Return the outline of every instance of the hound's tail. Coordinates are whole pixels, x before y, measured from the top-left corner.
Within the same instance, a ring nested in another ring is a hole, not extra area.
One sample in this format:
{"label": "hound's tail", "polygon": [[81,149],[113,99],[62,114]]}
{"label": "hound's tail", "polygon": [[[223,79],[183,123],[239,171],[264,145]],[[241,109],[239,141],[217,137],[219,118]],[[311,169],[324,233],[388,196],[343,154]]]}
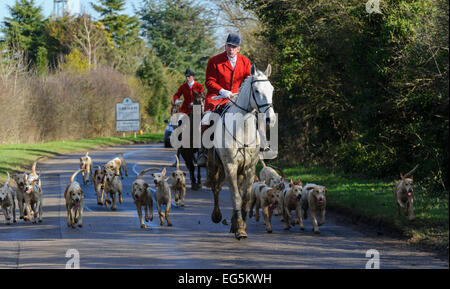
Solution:
{"label": "hound's tail", "polygon": [[282,178],[285,179],[285,176],[282,170],[280,170],[282,169],[278,167],[273,165],[268,166],[271,167],[279,171],[281,175]]}
{"label": "hound's tail", "polygon": [[419,164],[417,164],[411,171],[404,175],[402,176],[405,178],[411,175],[419,166]]}
{"label": "hound's tail", "polygon": [[37,176],[36,170],[36,166],[39,159],[43,158],[43,156],[39,157],[34,161],[34,162],[32,166],[32,172],[31,174],[35,176]]}
{"label": "hound's tail", "polygon": [[158,168],[147,168],[140,172],[136,179],[140,179],[146,172],[153,170],[161,170]]}
{"label": "hound's tail", "polygon": [[176,166],[176,170],[179,170],[179,160],[177,155],[175,155],[177,164]]}
{"label": "hound's tail", "polygon": [[77,174],[81,171],[83,170],[81,169],[78,170],[72,175],[70,179],[70,183],[74,183],[73,182]]}
{"label": "hound's tail", "polygon": [[261,158],[259,159],[264,169],[265,168],[267,167],[263,159]]}
{"label": "hound's tail", "polygon": [[10,176],[8,171],[7,173],[8,177],[6,182],[4,184],[5,189],[8,185],[10,180]]}

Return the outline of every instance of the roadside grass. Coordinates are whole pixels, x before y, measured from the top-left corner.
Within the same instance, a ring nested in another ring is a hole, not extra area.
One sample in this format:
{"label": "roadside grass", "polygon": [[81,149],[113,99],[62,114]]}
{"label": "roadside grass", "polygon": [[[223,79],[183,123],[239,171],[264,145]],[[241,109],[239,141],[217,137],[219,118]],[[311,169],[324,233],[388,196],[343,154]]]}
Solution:
{"label": "roadside grass", "polygon": [[104,137],[76,140],[29,144],[12,144],[0,145],[0,182],[4,182],[7,177],[6,172],[21,171],[30,171],[32,162],[36,159],[41,156],[49,157],[66,153],[90,150],[108,146],[133,144],[134,143],[151,143],[163,141],[164,133],[152,133],[150,134],[137,135],[135,139],[133,135],[124,137]]}
{"label": "roadside grass", "polygon": [[[334,171],[315,166],[308,167],[302,166],[286,166],[273,162],[272,164],[282,168],[287,179],[300,179],[303,184],[314,183],[327,186],[327,208],[347,216],[354,220],[377,226],[379,230],[394,233],[398,233],[407,238],[409,243],[421,247],[435,249],[448,255],[449,241],[449,217],[448,198],[430,197],[434,195],[427,192],[419,185],[415,186],[414,210],[416,219],[412,223],[403,216],[398,216],[397,207],[393,194],[394,182],[385,180],[371,180],[349,175],[335,170]],[[262,166],[257,166],[258,173]]]}

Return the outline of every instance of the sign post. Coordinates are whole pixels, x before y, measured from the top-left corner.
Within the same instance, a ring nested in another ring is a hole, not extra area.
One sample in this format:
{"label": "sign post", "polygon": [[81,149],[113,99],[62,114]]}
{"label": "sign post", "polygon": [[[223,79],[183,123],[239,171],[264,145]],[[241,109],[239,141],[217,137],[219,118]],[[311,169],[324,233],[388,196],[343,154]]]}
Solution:
{"label": "sign post", "polygon": [[135,131],[140,131],[140,107],[138,102],[133,102],[131,98],[127,97],[120,103],[116,103],[116,131],[119,132]]}

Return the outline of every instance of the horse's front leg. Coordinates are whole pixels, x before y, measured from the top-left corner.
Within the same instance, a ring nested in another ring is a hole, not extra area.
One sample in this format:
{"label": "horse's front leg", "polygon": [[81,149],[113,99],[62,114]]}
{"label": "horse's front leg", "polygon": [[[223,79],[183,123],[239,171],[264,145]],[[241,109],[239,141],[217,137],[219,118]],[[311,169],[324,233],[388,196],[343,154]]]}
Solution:
{"label": "horse's front leg", "polygon": [[201,167],[197,166],[197,188],[200,189],[202,188],[201,179]]}
{"label": "horse's front leg", "polygon": [[232,224],[229,232],[235,233],[235,237],[239,240],[242,239],[247,238],[247,234],[245,230],[246,226],[244,219],[246,215],[248,208],[248,201],[243,203],[243,200],[245,200],[245,196],[244,199],[239,192],[237,171],[236,168],[228,168],[229,175],[227,176],[229,181],[230,187],[231,198],[233,209]]}
{"label": "horse's front leg", "polygon": [[[192,190],[198,190],[198,186],[195,177],[195,168],[193,159],[193,155],[190,156],[186,156],[185,161],[185,163],[189,171],[189,174],[191,182],[191,186]],[[182,154],[183,158],[186,155]]]}
{"label": "horse's front leg", "polygon": [[[246,170],[244,175],[240,175],[238,179],[239,183],[240,183],[239,187],[243,190],[241,194],[242,198],[242,205],[241,209],[242,211],[243,219],[245,226],[245,231],[247,227],[246,217],[248,212],[251,199],[251,189],[254,182],[255,171],[251,168],[250,168]],[[252,167],[254,168],[257,165],[255,164],[256,165]]]}
{"label": "horse's front leg", "polygon": [[222,220],[222,216],[219,205],[219,197],[220,189],[216,186],[218,185],[213,185],[212,192],[213,190],[214,200],[214,208],[212,213],[211,218],[214,223],[218,223]]}

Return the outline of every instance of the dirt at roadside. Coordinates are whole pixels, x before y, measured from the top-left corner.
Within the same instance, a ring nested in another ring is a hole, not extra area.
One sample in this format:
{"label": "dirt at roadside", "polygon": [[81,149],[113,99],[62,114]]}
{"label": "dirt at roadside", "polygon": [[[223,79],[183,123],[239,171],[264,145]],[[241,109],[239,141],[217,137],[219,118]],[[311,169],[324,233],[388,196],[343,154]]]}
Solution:
{"label": "dirt at roadside", "polygon": [[436,257],[444,261],[449,262],[449,251],[448,242],[446,248],[423,242],[413,242],[410,237],[391,224],[385,222],[379,221],[363,216],[354,214],[346,210],[338,208],[327,207],[327,215],[334,219],[337,224],[341,224],[352,227],[352,228],[361,232],[371,237],[382,239],[387,238],[395,239],[399,241],[405,246],[409,246],[415,249],[429,252],[435,254]]}

